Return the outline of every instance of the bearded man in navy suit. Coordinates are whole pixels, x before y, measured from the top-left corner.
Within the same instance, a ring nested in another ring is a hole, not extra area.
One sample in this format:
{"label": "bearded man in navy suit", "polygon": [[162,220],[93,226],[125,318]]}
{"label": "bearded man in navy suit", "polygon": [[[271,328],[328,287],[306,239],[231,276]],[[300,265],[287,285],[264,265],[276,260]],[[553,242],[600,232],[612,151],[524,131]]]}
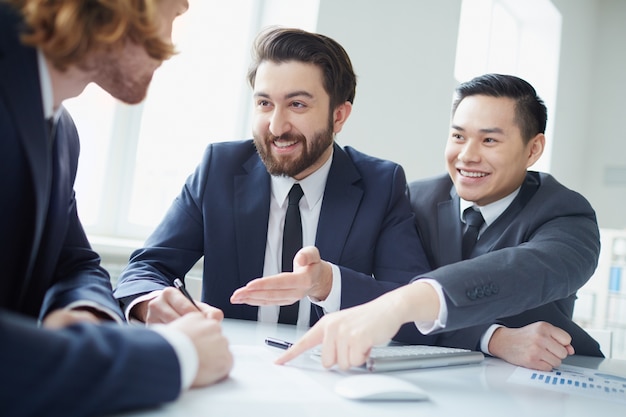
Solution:
{"label": "bearded man in navy suit", "polygon": [[[129,317],[148,322],[166,322],[193,310],[192,304],[171,287],[175,277],[183,278],[196,262],[203,257],[202,309],[220,308],[226,317],[273,323],[280,321],[281,307],[298,302],[295,323],[306,328],[325,313],[360,304],[407,283],[414,275],[430,270],[418,237],[406,192],[407,186],[403,169],[397,164],[366,155],[350,147],[340,147],[334,140],[351,114],[357,80],[348,56],[338,43],[323,35],[287,28],[270,28],[258,35],[249,81],[253,91],[253,140],[226,142],[209,145],[196,171],[191,175],[161,223],[146,242],[146,247],[136,251],[119,279],[115,294],[122,302]],[[287,195],[296,183],[305,193],[300,200],[303,249],[287,262],[295,265],[294,272],[283,272],[281,265],[283,225],[287,208]]]}

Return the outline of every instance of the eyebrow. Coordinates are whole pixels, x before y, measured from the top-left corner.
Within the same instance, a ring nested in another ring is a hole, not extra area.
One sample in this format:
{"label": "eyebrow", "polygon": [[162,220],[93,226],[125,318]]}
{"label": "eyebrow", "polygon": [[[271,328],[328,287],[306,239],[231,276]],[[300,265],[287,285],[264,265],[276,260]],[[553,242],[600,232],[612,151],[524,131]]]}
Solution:
{"label": "eyebrow", "polygon": [[[312,94],[308,92],[303,90],[304,91],[296,91],[289,93],[284,96],[284,99],[289,99],[302,96],[310,99],[314,99],[314,97]],[[262,92],[256,92],[254,95],[255,97],[270,98],[270,95],[266,93]]]}
{"label": "eyebrow", "polygon": [[[495,133],[504,134],[504,133],[503,129],[495,127],[493,128],[487,128],[479,129],[479,132],[484,133]],[[451,127],[452,128],[459,131],[465,131],[465,129],[460,126],[452,124]]]}

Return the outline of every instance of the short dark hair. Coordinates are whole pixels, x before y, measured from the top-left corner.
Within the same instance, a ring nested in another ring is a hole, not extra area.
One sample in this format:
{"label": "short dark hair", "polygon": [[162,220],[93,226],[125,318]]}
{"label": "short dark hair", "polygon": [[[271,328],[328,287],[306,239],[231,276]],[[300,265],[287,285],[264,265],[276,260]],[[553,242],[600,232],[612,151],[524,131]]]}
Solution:
{"label": "short dark hair", "polygon": [[456,95],[452,107],[452,115],[454,115],[459,104],[463,99],[469,96],[480,95],[484,95],[494,97],[505,97],[515,100],[516,121],[520,129],[523,139],[526,143],[535,136],[540,133],[545,133],[547,118],[547,109],[542,99],[537,95],[536,91],[532,85],[523,79],[511,75],[495,74],[485,74],[472,79],[459,85],[456,90]]}
{"label": "short dark hair", "polygon": [[353,103],[355,95],[356,83],[356,77],[349,57],[343,47],[331,38],[323,35],[309,32],[299,29],[290,28],[270,27],[258,35],[253,46],[253,60],[248,72],[248,81],[253,88],[258,67],[262,62],[267,61],[279,63],[291,61],[295,61],[314,64],[322,69],[324,88],[330,98],[331,111],[341,104],[347,101]]}

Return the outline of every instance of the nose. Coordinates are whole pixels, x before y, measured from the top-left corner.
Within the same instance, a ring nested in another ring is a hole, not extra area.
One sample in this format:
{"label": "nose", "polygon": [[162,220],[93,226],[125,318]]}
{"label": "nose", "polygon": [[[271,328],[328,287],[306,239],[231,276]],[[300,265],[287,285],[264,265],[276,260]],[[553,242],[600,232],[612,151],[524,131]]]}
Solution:
{"label": "nose", "polygon": [[290,130],[291,126],[287,117],[285,113],[280,109],[276,107],[270,116],[269,125],[269,130],[272,135],[279,137]]}
{"label": "nose", "polygon": [[466,163],[471,162],[478,162],[480,159],[479,144],[475,141],[471,140],[467,140],[462,146],[459,153],[457,157],[459,161]]}

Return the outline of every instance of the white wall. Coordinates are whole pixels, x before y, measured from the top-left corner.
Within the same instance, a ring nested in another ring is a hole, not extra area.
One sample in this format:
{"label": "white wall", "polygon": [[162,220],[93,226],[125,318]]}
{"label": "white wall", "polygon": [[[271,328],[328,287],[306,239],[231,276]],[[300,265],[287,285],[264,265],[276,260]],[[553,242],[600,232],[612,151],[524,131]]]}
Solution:
{"label": "white wall", "polygon": [[342,145],[350,145],[364,152],[403,164],[409,180],[440,173],[444,170],[443,150],[448,131],[451,97],[454,87],[454,65],[461,0],[436,1],[422,0],[364,0],[321,0],[317,31],[333,38],[342,44],[349,54],[358,77],[356,97],[352,114],[337,141]]}
{"label": "white wall", "polygon": [[[448,129],[450,104],[455,83],[453,73],[461,0],[434,1],[430,0],[321,0],[317,32],[331,36],[345,47],[352,59],[359,79],[353,114],[338,139],[340,144],[353,146],[367,153],[396,161],[404,166],[408,181],[444,172],[443,151]],[[552,0],[563,16],[560,69],[556,108],[548,110],[555,123],[552,155],[551,171],[561,182],[585,195],[596,209],[600,226],[606,228],[626,228],[626,183],[612,185],[604,183],[606,167],[622,168],[626,177],[626,119],[626,0]]]}

